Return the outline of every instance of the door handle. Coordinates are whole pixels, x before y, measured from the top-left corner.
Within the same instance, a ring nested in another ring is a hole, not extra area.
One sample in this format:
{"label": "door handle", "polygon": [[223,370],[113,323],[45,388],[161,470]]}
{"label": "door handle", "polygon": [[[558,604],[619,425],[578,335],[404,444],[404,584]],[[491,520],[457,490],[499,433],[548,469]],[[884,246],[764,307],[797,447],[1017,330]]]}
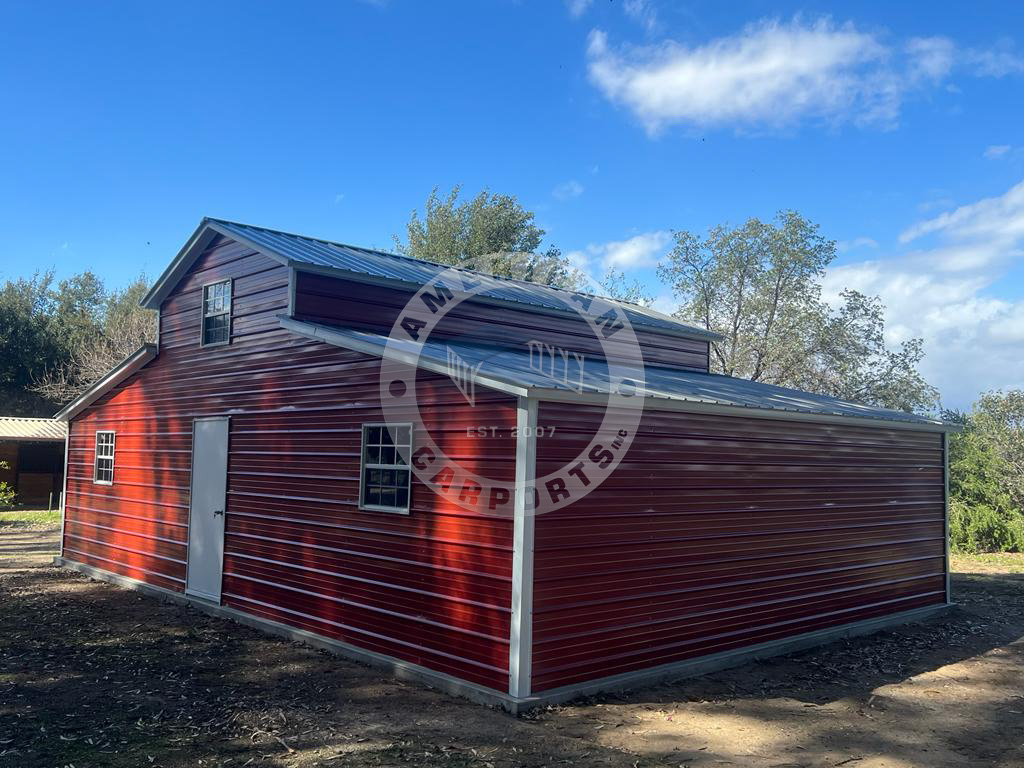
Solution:
{"label": "door handle", "polygon": [[223,515],[225,511],[221,510],[213,510],[213,515],[217,516],[218,515]]}

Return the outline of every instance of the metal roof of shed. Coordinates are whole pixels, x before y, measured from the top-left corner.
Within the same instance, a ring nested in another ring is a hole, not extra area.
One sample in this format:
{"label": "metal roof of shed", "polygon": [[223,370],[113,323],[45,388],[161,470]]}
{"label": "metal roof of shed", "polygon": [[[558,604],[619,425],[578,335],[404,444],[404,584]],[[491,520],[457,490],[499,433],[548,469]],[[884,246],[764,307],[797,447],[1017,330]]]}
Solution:
{"label": "metal roof of shed", "polygon": [[[950,429],[954,427],[936,419],[916,414],[865,405],[836,398],[718,374],[703,373],[646,365],[644,369],[645,396],[652,401],[650,407],[657,408],[657,401],[822,417],[879,421],[931,428]],[[480,366],[476,381],[483,385],[506,390],[513,394],[544,397],[553,393],[581,394],[560,380],[547,376],[532,365],[529,350],[521,345],[504,347],[475,344],[457,340],[432,340],[428,338],[416,358],[419,345],[411,341],[391,341],[389,357],[443,373],[448,371],[448,347],[470,366]],[[386,336],[337,327],[281,318],[282,326],[295,332],[349,349],[384,356],[389,340]],[[587,357],[583,366],[582,395],[607,395],[610,389],[609,372],[604,359]]]}
{"label": "metal roof of shed", "polygon": [[65,441],[67,432],[67,428],[64,422],[49,418],[4,417],[0,417],[0,442],[7,441]]}
{"label": "metal roof of shed", "polygon": [[[398,283],[418,289],[451,267],[383,251],[359,247],[220,219],[204,218],[196,232],[143,300],[143,306],[155,309],[209,241],[209,232],[222,234],[294,268],[335,273],[340,277]],[[524,305],[538,310],[577,313],[570,301],[573,292],[543,284],[491,275],[473,270],[459,269],[484,286],[477,295],[487,300]],[[713,340],[721,338],[719,334],[678,320],[649,308],[623,301],[608,299],[620,307],[632,325],[678,335]]]}

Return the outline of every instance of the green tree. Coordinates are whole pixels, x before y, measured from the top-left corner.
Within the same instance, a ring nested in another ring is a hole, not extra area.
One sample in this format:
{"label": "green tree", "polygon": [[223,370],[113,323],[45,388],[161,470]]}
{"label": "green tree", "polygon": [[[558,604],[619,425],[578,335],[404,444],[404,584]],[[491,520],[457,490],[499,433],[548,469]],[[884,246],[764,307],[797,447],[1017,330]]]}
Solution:
{"label": "green tree", "polygon": [[94,334],[96,330],[102,323],[107,296],[103,281],[89,270],[59,282],[52,298],[52,310],[53,330],[57,337],[58,342],[68,353]]}
{"label": "green tree", "polygon": [[819,234],[818,227],[793,211],[782,211],[769,223],[752,218],[739,227],[716,226],[703,238],[687,231],[674,231],[675,246],[658,270],[659,277],[672,288],[681,305],[675,315],[695,321],[725,337],[712,345],[712,368],[720,373],[903,410],[925,410],[934,407],[938,394],[915,370],[922,357],[921,340],[914,339],[891,351],[884,343],[884,309],[878,299],[844,290],[842,307],[834,311],[821,299],[821,286],[826,268],[835,257],[835,243]]}
{"label": "green tree", "polygon": [[623,270],[608,269],[602,281],[601,288],[608,297],[623,301],[648,307],[653,303],[654,298],[646,287],[639,280],[627,278]]}
{"label": "green tree", "polygon": [[74,305],[67,318],[58,323],[58,327],[69,328],[67,341],[69,347],[62,361],[37,377],[32,388],[41,395],[59,403],[66,403],[72,400],[144,344],[155,341],[157,317],[155,312],[141,308],[138,303],[147,291],[148,281],[142,274],[125,288],[108,293],[99,282],[99,304],[87,303],[93,310],[89,321],[79,305]]}
{"label": "green tree", "polygon": [[7,281],[0,289],[0,410],[4,415],[27,416],[49,415],[55,410],[56,402],[31,390],[33,380],[46,369],[60,364],[65,358],[67,350],[61,342],[55,321],[55,301],[52,272],[37,273],[33,277]]}
{"label": "green tree", "polygon": [[975,404],[972,415],[977,428],[984,436],[985,442],[1004,464],[1003,486],[1017,511],[1024,515],[1024,390],[1011,390],[984,393]]}
{"label": "green tree", "polygon": [[923,340],[916,338],[907,340],[894,349],[889,348],[884,341],[885,309],[878,297],[870,297],[850,289],[841,292],[843,303],[837,311],[831,312],[821,304],[820,324],[810,338],[803,364],[795,367],[792,385],[802,389],[830,394],[847,399],[910,412],[932,410],[938,399],[938,392],[922,377],[917,368],[924,356]]}
{"label": "green tree", "polygon": [[[12,506],[16,499],[16,494],[13,488],[4,481],[0,481],[0,508]],[[10,469],[10,465],[6,462],[0,460],[0,469]]]}
{"label": "green tree", "polygon": [[554,246],[537,253],[546,232],[536,225],[534,214],[524,209],[514,196],[492,194],[486,189],[470,200],[460,201],[461,186],[456,186],[442,199],[436,187],[427,198],[423,216],[413,210],[407,226],[407,239],[404,243],[396,236],[396,249],[404,255],[444,265],[464,266],[498,275],[574,289],[584,284],[582,277]]}
{"label": "green tree", "polygon": [[951,545],[957,552],[1024,551],[1024,511],[1019,497],[1022,473],[1013,456],[1021,448],[1013,441],[1007,441],[1005,433],[1020,429],[1020,414],[1016,412],[1021,392],[987,393],[975,405],[970,414],[945,411],[944,419],[962,425],[962,431],[949,435],[950,531]]}

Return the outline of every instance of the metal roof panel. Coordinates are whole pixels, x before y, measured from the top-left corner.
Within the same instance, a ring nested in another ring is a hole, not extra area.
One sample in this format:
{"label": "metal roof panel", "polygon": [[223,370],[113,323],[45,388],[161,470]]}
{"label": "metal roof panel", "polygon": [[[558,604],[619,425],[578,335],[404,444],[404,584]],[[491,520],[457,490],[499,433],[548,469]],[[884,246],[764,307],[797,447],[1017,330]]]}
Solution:
{"label": "metal roof panel", "polygon": [[[226,235],[248,243],[262,251],[274,253],[286,259],[298,268],[302,265],[330,269],[373,278],[398,281],[419,288],[450,267],[383,251],[368,249],[217,219],[210,219],[209,224]],[[489,299],[512,302],[552,310],[576,312],[569,300],[573,292],[543,284],[495,276],[471,270],[460,270],[485,285],[480,295]],[[719,339],[719,335],[703,328],[685,323],[651,309],[626,302],[610,300],[619,306],[633,325],[703,339]]]}
{"label": "metal roof panel", "polygon": [[[862,404],[831,397],[728,376],[647,365],[644,369],[645,396],[652,401],[665,400],[768,411],[913,424],[934,428],[955,428],[935,418]],[[416,343],[392,341],[391,350],[400,352],[407,360],[419,352],[420,359],[435,370],[446,370],[449,348],[468,365],[478,370],[481,383],[485,385],[490,381],[538,394],[546,390],[570,394],[576,391],[559,378],[548,376],[531,356],[530,349],[521,345],[502,347],[469,343],[457,340],[432,340],[428,338],[419,351]],[[340,327],[315,324],[286,318],[281,321],[285,328],[332,343],[358,348],[383,356],[389,341],[387,337]],[[606,395],[612,388],[607,363],[599,358],[586,357],[583,367],[582,393]]]}
{"label": "metal roof panel", "polygon": [[0,417],[0,441],[10,440],[25,441],[62,441],[66,439],[67,429],[66,424],[55,419],[45,418]]}

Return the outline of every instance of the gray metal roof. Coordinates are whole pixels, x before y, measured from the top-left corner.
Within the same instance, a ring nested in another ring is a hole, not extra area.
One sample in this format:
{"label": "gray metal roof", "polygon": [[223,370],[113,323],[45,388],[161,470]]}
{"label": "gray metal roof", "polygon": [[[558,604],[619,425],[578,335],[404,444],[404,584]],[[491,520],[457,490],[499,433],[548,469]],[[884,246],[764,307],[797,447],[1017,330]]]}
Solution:
{"label": "gray metal roof", "polygon": [[[936,419],[916,414],[864,405],[835,398],[722,375],[684,371],[648,365],[644,368],[646,398],[765,411],[916,424],[932,427],[953,428]],[[441,372],[447,370],[449,348],[471,367],[479,366],[478,380],[483,386],[495,382],[522,390],[519,394],[542,395],[544,391],[579,392],[557,378],[547,376],[532,365],[529,348],[522,345],[503,347],[475,344],[457,340],[432,340],[428,338],[421,348],[419,364]],[[383,356],[389,337],[333,326],[319,325],[282,317],[281,324],[290,330],[337,345]],[[608,395],[610,385],[607,365],[602,359],[587,357],[583,366],[582,393]],[[403,344],[392,340],[391,350],[403,354],[408,362],[415,356],[417,345],[409,340]]]}
{"label": "gray metal roof", "polygon": [[[419,288],[450,267],[387,252],[337,243],[219,219],[207,219],[209,225],[227,236],[248,244],[261,252],[277,254],[291,265],[301,269],[302,265],[413,285]],[[463,271],[472,275],[474,282],[484,283],[479,295],[489,299],[527,305],[544,309],[576,313],[570,301],[571,292],[543,284],[494,276],[468,269]],[[626,302],[610,300],[619,306],[634,326],[660,330],[696,338],[719,339],[720,335],[700,327],[688,324],[651,309]]]}

